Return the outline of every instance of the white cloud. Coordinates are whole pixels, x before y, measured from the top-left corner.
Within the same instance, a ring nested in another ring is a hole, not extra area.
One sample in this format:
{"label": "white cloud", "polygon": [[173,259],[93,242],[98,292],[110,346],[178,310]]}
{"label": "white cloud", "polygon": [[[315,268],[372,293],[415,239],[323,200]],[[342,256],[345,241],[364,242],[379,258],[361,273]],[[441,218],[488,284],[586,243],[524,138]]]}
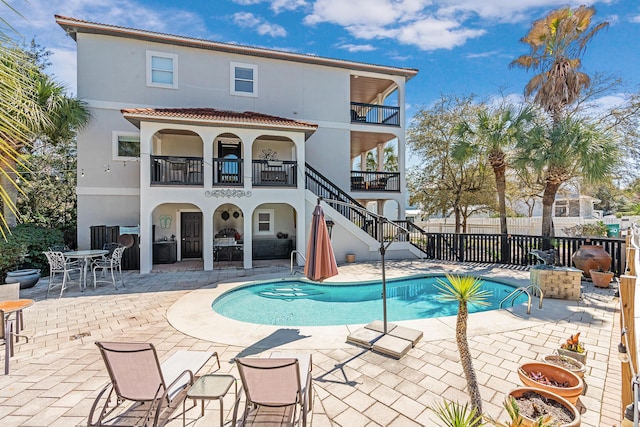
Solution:
{"label": "white cloud", "polygon": [[233,19],[235,24],[243,28],[247,28],[254,29],[259,35],[268,35],[272,37],[284,37],[287,33],[285,29],[280,25],[269,23],[262,18],[251,13],[245,12],[241,12],[233,14]]}
{"label": "white cloud", "polygon": [[369,44],[359,45],[343,43],[344,44],[339,44],[335,46],[339,48],[346,50],[350,52],[367,52],[376,50],[376,47],[373,46]]}
{"label": "white cloud", "polygon": [[255,5],[257,4],[266,2],[271,4],[270,8],[277,14],[283,11],[292,11],[307,6],[307,2],[304,0],[233,0],[234,3],[245,6]]}
{"label": "white cloud", "polygon": [[632,16],[629,20],[630,22],[635,23],[640,23],[640,15],[635,15],[637,16]]}
{"label": "white cloud", "polygon": [[466,55],[466,58],[471,59],[494,57],[498,55],[500,51],[496,50],[491,51],[475,53],[470,53]]}

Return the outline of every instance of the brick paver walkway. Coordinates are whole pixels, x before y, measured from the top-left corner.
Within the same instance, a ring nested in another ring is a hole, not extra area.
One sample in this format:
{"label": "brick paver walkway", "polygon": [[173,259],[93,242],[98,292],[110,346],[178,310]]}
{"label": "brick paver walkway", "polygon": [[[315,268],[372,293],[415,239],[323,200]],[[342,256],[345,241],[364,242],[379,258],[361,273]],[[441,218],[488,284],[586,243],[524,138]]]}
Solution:
{"label": "brick paver walkway", "polygon": [[[45,279],[34,288],[22,292],[21,297],[35,299],[36,303],[24,312],[27,333],[35,338],[28,343],[21,341],[16,346],[9,376],[0,376],[0,426],[85,426],[90,407],[97,393],[107,382],[108,377],[94,342],[98,340],[151,341],[157,346],[161,360],[178,349],[218,351],[222,365],[221,372],[238,373],[232,363],[235,356],[251,353],[252,341],[241,347],[195,339],[172,328],[167,320],[167,311],[172,304],[191,291],[229,279],[246,276],[248,281],[270,272],[289,276],[288,266],[258,268],[248,271],[233,268],[213,271],[176,271],[141,275],[131,272],[126,274],[127,289],[114,290],[108,283],[82,293],[74,287],[61,298],[45,299]],[[350,427],[369,426],[433,426],[435,417],[429,407],[444,398],[464,402],[469,400],[454,338],[432,340],[425,329],[425,338],[400,361],[351,346],[313,351],[313,371],[315,398],[312,422],[313,427],[334,426]],[[614,297],[614,289],[598,289],[584,283],[581,303],[568,303],[561,318],[542,311],[537,326],[519,328],[517,315],[511,331],[498,333],[473,333],[469,338],[486,413],[506,419],[502,404],[507,391],[520,385],[516,370],[520,364],[552,353],[560,341],[580,330],[589,351],[586,395],[580,397],[578,406],[582,411],[582,427],[619,426],[620,367],[615,351],[619,338],[618,299]],[[461,267],[441,266],[426,262],[392,262],[388,263],[388,275],[416,274],[443,268],[447,271]],[[348,280],[370,279],[379,275],[379,264],[357,264],[340,267],[340,273]],[[199,408],[187,412],[188,426],[218,425],[217,403],[208,403],[205,418],[199,418]],[[471,265],[468,270],[483,274],[493,269]],[[509,275],[526,279],[528,272],[510,271]],[[232,407],[232,395],[225,399],[225,409]],[[215,371],[212,361],[200,372]],[[169,424],[182,425],[181,414]],[[230,415],[226,414],[226,425],[230,425]]]}

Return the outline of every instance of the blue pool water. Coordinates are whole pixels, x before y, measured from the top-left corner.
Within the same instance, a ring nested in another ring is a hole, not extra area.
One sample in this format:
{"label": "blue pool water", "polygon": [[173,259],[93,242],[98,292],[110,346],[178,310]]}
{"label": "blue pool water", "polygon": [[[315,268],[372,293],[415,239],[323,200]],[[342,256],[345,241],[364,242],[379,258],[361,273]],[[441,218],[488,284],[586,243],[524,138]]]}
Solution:
{"label": "blue pool water", "polygon": [[[368,282],[364,284],[320,284],[299,280],[283,280],[257,283],[231,290],[216,298],[212,304],[213,310],[224,316],[237,320],[251,323],[284,326],[322,326],[367,323],[376,319],[382,319],[383,311],[381,294],[382,287],[381,282]],[[422,276],[387,281],[387,313],[389,321],[396,321],[457,315],[458,302],[443,302],[438,297],[439,292],[435,286],[438,278],[447,280],[443,277],[429,277]],[[490,291],[489,306],[469,306],[470,313],[497,309],[501,300],[514,290],[512,286],[483,279],[482,289]],[[513,304],[526,303],[526,295],[520,295]]]}

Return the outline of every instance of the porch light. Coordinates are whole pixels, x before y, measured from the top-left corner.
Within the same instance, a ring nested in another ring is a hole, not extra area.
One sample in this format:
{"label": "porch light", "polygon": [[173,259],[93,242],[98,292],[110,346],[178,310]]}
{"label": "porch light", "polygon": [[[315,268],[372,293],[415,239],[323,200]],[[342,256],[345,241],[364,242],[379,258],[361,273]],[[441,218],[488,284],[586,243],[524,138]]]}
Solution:
{"label": "porch light", "polygon": [[330,219],[325,221],[327,226],[328,232],[330,238],[331,240],[332,233],[332,229],[335,224],[336,223],[332,220]]}

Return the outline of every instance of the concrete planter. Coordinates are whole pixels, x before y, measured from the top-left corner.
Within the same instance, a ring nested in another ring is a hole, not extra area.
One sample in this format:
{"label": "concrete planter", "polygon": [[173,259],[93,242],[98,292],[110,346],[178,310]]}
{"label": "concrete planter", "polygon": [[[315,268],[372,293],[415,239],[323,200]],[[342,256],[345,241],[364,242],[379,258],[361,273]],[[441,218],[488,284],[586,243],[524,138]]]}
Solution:
{"label": "concrete planter", "polygon": [[20,283],[20,289],[25,289],[33,287],[39,280],[41,276],[39,269],[25,269],[21,270],[17,270],[13,271],[7,273],[5,280],[6,284],[16,283]]}
{"label": "concrete planter", "polygon": [[562,348],[558,348],[557,351],[559,355],[567,357],[570,357],[580,362],[585,365],[586,365],[587,357],[587,350],[583,353],[579,353],[574,351],[568,350]]}

